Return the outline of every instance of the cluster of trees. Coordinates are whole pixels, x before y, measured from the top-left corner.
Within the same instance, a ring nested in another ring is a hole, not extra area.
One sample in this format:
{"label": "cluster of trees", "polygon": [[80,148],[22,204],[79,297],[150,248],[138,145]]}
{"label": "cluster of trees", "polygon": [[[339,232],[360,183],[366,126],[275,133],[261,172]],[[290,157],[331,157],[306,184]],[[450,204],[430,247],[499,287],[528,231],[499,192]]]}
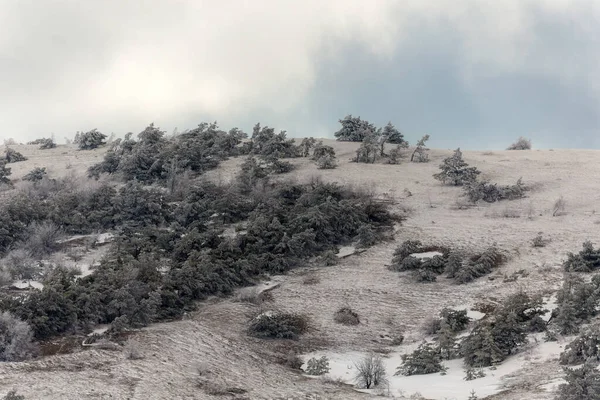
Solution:
{"label": "cluster of trees", "polygon": [[[341,129],[334,133],[337,140],[344,141],[361,142],[361,146],[357,149],[355,162],[374,163],[380,159],[386,159],[390,163],[395,164],[399,163],[402,150],[408,148],[409,144],[404,138],[403,134],[390,122],[384,128],[376,128],[374,124],[360,118],[349,115],[339,121],[342,126]],[[428,161],[427,149],[424,143],[429,139],[429,135],[425,135],[417,144],[415,149],[411,157],[411,161],[418,162],[424,162]],[[385,153],[385,143],[396,144],[396,147],[391,150],[389,154]]]}
{"label": "cluster of trees", "polygon": [[464,194],[472,204],[482,200],[486,202],[491,203],[503,200],[512,200],[524,197],[527,189],[520,178],[515,185],[500,185],[486,181],[478,181],[478,176],[481,172],[475,167],[470,167],[464,160],[459,147],[453,155],[445,159],[440,166],[441,172],[432,176],[443,183],[458,186],[463,186],[464,190]]}
{"label": "cluster of trees", "polygon": [[28,142],[27,144],[30,145],[40,145],[40,149],[44,150],[45,149],[49,149],[56,148],[56,144],[53,138],[42,138],[32,141]]}
{"label": "cluster of trees", "polygon": [[[222,132],[213,124],[202,124],[196,129],[170,139],[152,125],[145,129],[135,142],[130,136],[113,144],[102,162],[90,170],[95,177],[104,172],[127,181],[124,185],[111,181],[84,186],[73,178],[49,179],[45,177],[26,191],[15,191],[0,207],[0,255],[6,256],[25,246],[32,231],[45,231],[33,248],[54,250],[56,230],[68,234],[82,234],[110,230],[116,231],[114,243],[90,276],[78,277],[73,271],[59,266],[48,267],[43,276],[44,288],[20,295],[6,294],[0,298],[0,308],[28,323],[35,338],[42,339],[63,333],[85,330],[98,323],[111,323],[114,329],[143,326],[154,320],[177,317],[209,295],[228,295],[237,287],[250,284],[266,273],[282,273],[320,254],[326,258],[339,246],[358,240],[367,230],[376,240],[381,232],[388,231],[398,219],[389,212],[386,205],[376,201],[369,195],[346,187],[317,180],[304,184],[268,180],[271,173],[277,173],[279,157],[302,157],[301,148],[285,138],[285,133],[275,134],[271,129],[256,127],[250,141],[243,144],[241,131]],[[233,183],[219,185],[197,179],[177,185],[183,175],[215,168],[224,157],[238,154],[250,154]],[[267,337],[275,326],[276,337],[289,336],[286,325],[291,319],[266,318],[257,322],[252,331]],[[244,223],[244,232],[233,237],[221,235],[228,225]],[[178,190],[170,190],[170,173]],[[319,145],[315,143],[314,150],[330,154]]]}
{"label": "cluster of trees", "polygon": [[[419,240],[409,240],[404,242],[395,250],[390,269],[396,271],[410,271],[416,280],[422,282],[434,282],[439,275],[443,274],[459,283],[467,283],[488,274],[505,262],[506,258],[496,246],[491,246],[481,253],[469,255],[459,251],[452,251],[447,248],[432,246],[424,246]],[[431,257],[420,258],[413,255],[420,253],[433,252],[442,253]]]}

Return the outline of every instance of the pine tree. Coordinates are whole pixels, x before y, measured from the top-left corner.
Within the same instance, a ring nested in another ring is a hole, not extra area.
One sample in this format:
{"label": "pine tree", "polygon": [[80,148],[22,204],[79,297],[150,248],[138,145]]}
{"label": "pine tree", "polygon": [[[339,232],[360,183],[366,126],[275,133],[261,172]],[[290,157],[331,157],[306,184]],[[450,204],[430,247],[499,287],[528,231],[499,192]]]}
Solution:
{"label": "pine tree", "polygon": [[433,175],[435,179],[439,180],[444,183],[448,183],[455,186],[460,186],[475,181],[480,173],[476,167],[469,167],[467,163],[463,160],[462,153],[459,147],[451,157],[446,158],[440,166],[442,172]]}
{"label": "pine tree", "polygon": [[455,354],[456,341],[454,332],[450,326],[445,320],[441,324],[441,328],[438,335],[438,344],[442,358],[448,360],[452,358]]}
{"label": "pine tree", "polygon": [[417,142],[415,149],[412,154],[410,161],[413,162],[425,162],[429,161],[429,157],[426,151],[429,150],[425,147],[425,143],[430,139],[430,135],[426,134]]}

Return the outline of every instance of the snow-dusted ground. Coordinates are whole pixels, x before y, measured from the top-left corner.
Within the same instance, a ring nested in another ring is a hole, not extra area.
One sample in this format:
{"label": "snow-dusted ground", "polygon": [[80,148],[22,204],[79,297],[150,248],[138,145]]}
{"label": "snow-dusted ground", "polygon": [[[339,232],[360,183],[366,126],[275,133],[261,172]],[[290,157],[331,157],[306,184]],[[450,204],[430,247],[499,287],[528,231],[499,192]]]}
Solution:
{"label": "snow-dusted ground", "polygon": [[[600,189],[600,152],[587,150],[463,152],[465,160],[482,171],[482,177],[501,184],[512,184],[520,177],[533,187],[525,199],[458,209],[462,188],[443,186],[432,178],[443,158],[452,154],[451,150],[431,150],[431,162],[423,164],[405,162],[398,165],[349,163],[359,144],[324,141],[336,149],[340,168],[320,171],[309,159],[293,159],[296,170],[273,179],[294,179],[302,183],[317,175],[323,180],[367,189],[396,200],[393,210],[409,217],[401,226],[396,226],[396,240],[379,244],[361,253],[340,259],[338,265],[312,271],[319,282],[306,286],[302,270],[293,271],[272,289],[273,301],[268,307],[307,314],[312,329],[297,342],[261,341],[245,335],[248,319],[258,311],[258,306],[219,299],[205,301],[184,320],[152,325],[136,335],[146,359],[129,361],[120,353],[96,349],[74,354],[52,356],[28,363],[0,363],[1,395],[14,387],[28,399],[76,399],[99,398],[128,399],[217,399],[196,386],[198,364],[208,364],[221,384],[248,390],[243,396],[252,399],[364,399],[369,397],[350,388],[307,378],[276,362],[291,351],[303,354],[329,354],[344,378],[351,358],[371,351],[392,351],[386,359],[390,374],[399,364],[399,354],[425,339],[420,326],[444,307],[473,309],[478,302],[495,302],[519,290],[544,295],[550,309],[552,305],[551,295],[562,285],[562,264],[567,252],[578,252],[586,239],[600,244],[600,218],[598,204]],[[392,378],[394,389],[408,395],[417,392],[429,397],[465,399],[473,388],[481,400],[485,394],[498,393],[491,398],[506,400],[548,400],[564,375],[555,356],[567,344],[567,340],[530,345],[482,378],[466,383],[460,360],[448,362],[448,374]],[[420,239],[424,244],[480,251],[494,243],[510,255],[509,262],[493,273],[464,286],[442,278],[431,284],[416,284],[408,275],[387,270],[396,247],[406,239]],[[30,160],[10,165],[17,180],[36,166],[47,166],[51,177],[85,171],[88,166],[100,160],[103,150],[80,152],[68,147],[40,151],[28,146],[14,146]],[[243,159],[234,157],[207,174],[207,178],[226,182],[233,178]],[[351,327],[334,323],[332,315],[341,306],[349,306],[360,315],[361,324]],[[103,246],[76,262],[82,269],[100,259]],[[553,203],[562,195],[566,201],[566,214],[552,217]],[[530,241],[541,232],[550,242],[543,248],[533,248]],[[528,273],[512,282],[502,279],[522,269]],[[391,345],[397,335],[405,336],[404,345],[397,349]],[[469,311],[471,318],[482,317]]]}

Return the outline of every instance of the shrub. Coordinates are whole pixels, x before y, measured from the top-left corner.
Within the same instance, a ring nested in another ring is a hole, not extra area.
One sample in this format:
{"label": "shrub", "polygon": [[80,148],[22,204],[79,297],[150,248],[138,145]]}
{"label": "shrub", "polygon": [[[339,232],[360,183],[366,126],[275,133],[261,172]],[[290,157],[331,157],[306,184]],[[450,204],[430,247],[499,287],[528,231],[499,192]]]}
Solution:
{"label": "shrub", "polygon": [[9,272],[13,279],[26,280],[30,280],[38,278],[41,272],[40,265],[33,258],[30,252],[24,249],[16,249],[9,252],[3,260],[3,264],[7,267],[7,271]]}
{"label": "shrub", "polygon": [[538,248],[547,246],[548,240],[543,238],[542,233],[539,233],[532,241],[532,246]]}
{"label": "shrub", "polygon": [[576,365],[588,362],[598,363],[600,360],[600,334],[594,329],[590,329],[580,335],[565,347],[565,350],[560,355],[560,363],[564,365]]}
{"label": "shrub", "polygon": [[592,317],[597,315],[597,308],[600,302],[598,289],[600,288],[600,276],[594,276],[589,283],[585,282],[579,277],[568,273],[565,277],[562,288],[557,293],[557,302],[558,306],[552,313],[554,322],[558,327],[561,334],[572,334],[577,332],[581,324],[588,321]]}
{"label": "shrub", "polygon": [[341,307],[334,315],[334,321],[341,324],[346,325],[359,325],[360,321],[358,314],[349,307]]}
{"label": "shrub", "polygon": [[0,160],[0,184],[4,184],[7,185],[12,186],[12,183],[9,177],[11,174],[11,168],[6,167],[6,161],[2,160]]}
{"label": "shrub", "polygon": [[492,203],[503,200],[513,200],[523,198],[527,189],[520,178],[515,185],[508,185],[500,186],[485,181],[479,182],[473,182],[464,186],[464,193],[468,200],[475,203],[481,200],[490,203]]}
{"label": "shrub", "polygon": [[27,238],[24,244],[24,246],[34,258],[40,258],[50,254],[58,250],[59,248],[58,240],[62,237],[62,232],[53,222],[41,222],[43,223],[33,222],[28,228]]}
{"label": "shrub", "polygon": [[473,256],[469,262],[461,267],[456,273],[454,279],[459,283],[467,283],[487,274],[502,264],[505,260],[505,258],[496,246],[491,246],[479,255]]}
{"label": "shrub", "polygon": [[383,139],[381,145],[381,154],[383,157],[383,149],[385,143],[398,144],[397,148],[408,148],[408,142],[404,139],[404,135],[390,122],[389,122],[383,129],[381,135]]}
{"label": "shrub", "polygon": [[586,363],[580,368],[573,369],[569,368],[564,368],[566,375],[565,379],[566,383],[559,386],[558,391],[557,400],[595,400],[600,398],[600,372],[598,371],[593,363]]}
{"label": "shrub", "polygon": [[451,157],[446,158],[440,166],[441,172],[433,175],[434,178],[444,183],[448,183],[455,186],[459,186],[476,181],[477,177],[481,172],[475,167],[469,167],[462,157],[462,153],[459,147]]}
{"label": "shrub", "polygon": [[45,167],[36,167],[28,173],[23,177],[23,180],[33,182],[37,182],[43,180],[44,178],[47,174],[46,169]]}
{"label": "shrub", "polygon": [[418,142],[411,156],[410,162],[429,162],[429,156],[427,152],[429,150],[425,147],[425,143],[429,140],[430,136],[425,134]]}
{"label": "shrub", "polygon": [[19,152],[9,147],[7,147],[5,151],[5,158],[7,163],[14,163],[24,161],[28,160],[27,159],[27,158]]}
{"label": "shrub", "polygon": [[[312,137],[308,138],[304,138],[299,146],[301,154],[304,158],[309,156],[311,151],[315,146],[317,143],[316,139]],[[322,145],[322,140],[321,143]]]}
{"label": "shrub", "polygon": [[443,366],[439,348],[434,347],[428,343],[422,343],[413,353],[402,355],[403,364],[397,368],[397,371],[395,375],[403,375],[408,376],[434,373],[444,371],[447,369]]}
{"label": "shrub", "polygon": [[308,321],[305,316],[298,314],[278,312],[267,312],[259,315],[252,320],[247,332],[252,336],[260,338],[285,339],[296,339],[302,334],[306,332],[308,328]]}
{"label": "shrub", "polygon": [[33,342],[33,333],[29,325],[25,322],[15,317],[10,312],[2,312],[0,315],[0,361],[20,361],[28,359],[34,356],[36,352],[36,347]]}
{"label": "shrub", "polygon": [[532,146],[531,147],[531,142],[530,140],[523,137],[520,137],[516,142],[510,145],[507,149],[508,150],[530,150]]}
{"label": "shrub", "polygon": [[314,358],[314,357],[308,360],[306,370],[305,369],[306,374],[316,376],[324,375],[330,371],[329,364],[329,360],[326,356],[322,356],[322,357],[318,359]]}
{"label": "shrub", "polygon": [[352,117],[352,115],[348,115],[343,119],[339,120],[339,123],[343,126],[340,130],[334,133],[334,135],[338,141],[345,141],[362,142],[366,133],[369,132],[375,132],[376,130],[375,126],[369,122],[358,117]]}
{"label": "shrub", "polygon": [[107,136],[96,129],[87,132],[77,133],[74,140],[80,150],[88,150],[95,149],[105,144]]}
{"label": "shrub", "polygon": [[568,253],[567,258],[563,265],[565,271],[576,272],[591,272],[600,267],[600,249],[595,249],[591,241],[587,241],[583,243],[583,249],[578,254]]}
{"label": "shrub", "polygon": [[399,145],[390,150],[388,161],[389,164],[399,164],[401,160],[402,156],[402,149],[404,148]]}
{"label": "shrub", "polygon": [[16,390],[11,390],[1,399],[4,400],[25,400],[25,396],[21,395],[18,394]]}
{"label": "shrub", "polygon": [[40,149],[44,150],[45,149],[51,149],[56,147],[56,144],[52,138],[40,138],[42,139],[37,139],[33,141],[26,143],[29,145],[40,145]]}
{"label": "shrub", "polygon": [[486,376],[485,372],[481,369],[475,369],[471,367],[468,367],[465,372],[465,376],[464,380],[469,381],[484,377]]}
{"label": "shrub", "polygon": [[334,169],[337,167],[337,163],[335,157],[335,156],[328,155],[324,155],[316,159],[316,162],[318,169]]}
{"label": "shrub", "polygon": [[375,163],[376,160],[380,153],[379,136],[373,131],[367,131],[360,134],[363,138],[362,142],[359,148],[357,149],[356,154],[355,162],[371,163]]}
{"label": "shrub", "polygon": [[387,384],[387,375],[383,361],[379,355],[369,354],[359,361],[354,363],[354,366],[356,370],[355,380],[360,388],[370,389]]}

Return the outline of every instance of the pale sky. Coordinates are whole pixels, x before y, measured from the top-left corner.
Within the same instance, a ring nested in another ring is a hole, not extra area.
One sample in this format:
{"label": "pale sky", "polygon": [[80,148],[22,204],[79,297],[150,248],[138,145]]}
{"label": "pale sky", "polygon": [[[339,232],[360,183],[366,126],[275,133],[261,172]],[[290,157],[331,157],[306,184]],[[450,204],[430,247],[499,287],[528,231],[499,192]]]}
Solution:
{"label": "pale sky", "polygon": [[504,148],[520,135],[531,138],[535,147],[600,148],[600,1],[577,0],[397,0],[213,0],[104,0],[98,1],[0,0],[0,139],[13,138],[22,142],[54,133],[58,142],[78,131],[96,128],[107,134],[138,133],[151,122],[169,132],[194,127],[202,121],[218,121],[224,130],[236,126],[248,132],[256,122],[288,131],[289,137],[330,136],[339,128],[337,120],[348,114],[358,115],[380,126],[391,120],[412,143],[425,133],[431,134],[431,147],[476,149]]}

